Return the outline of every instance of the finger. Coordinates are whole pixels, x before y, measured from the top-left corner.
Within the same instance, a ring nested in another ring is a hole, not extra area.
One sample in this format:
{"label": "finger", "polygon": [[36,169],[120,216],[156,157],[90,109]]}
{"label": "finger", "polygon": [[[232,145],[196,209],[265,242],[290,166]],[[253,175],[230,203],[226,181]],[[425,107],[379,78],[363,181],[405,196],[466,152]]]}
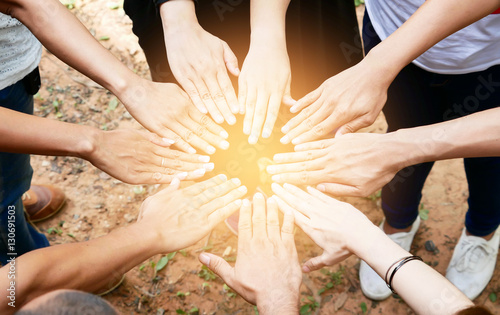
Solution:
{"label": "finger", "polygon": [[321,95],[322,90],[320,86],[319,88],[311,92],[302,98],[297,101],[289,110],[293,113],[297,113],[299,111],[315,102]]}
{"label": "finger", "polygon": [[196,87],[197,85],[204,84],[200,79],[200,81],[195,83],[192,81],[188,79],[180,79],[179,83],[190,98],[192,102],[195,106],[201,113],[205,114],[209,113],[201,98]]}
{"label": "finger", "polygon": [[208,219],[211,229],[212,229],[221,222],[230,216],[239,209],[242,204],[242,200],[240,199],[236,199],[225,206],[215,211],[209,215]]}
{"label": "finger", "polygon": [[[180,124],[176,124],[172,129],[181,136],[183,140],[205,152],[209,154],[215,153],[216,149],[211,145],[197,135],[196,132],[200,132],[202,128],[197,128],[193,122],[190,117],[187,117],[181,122],[187,126],[185,126]],[[192,152],[187,152],[190,153]]]}
{"label": "finger", "polygon": [[250,135],[252,127],[254,116],[256,99],[257,97],[257,92],[256,90],[252,88],[251,90],[247,90],[246,94],[247,93],[245,101],[245,115],[243,125],[243,133],[247,135]]}
{"label": "finger", "polygon": [[272,198],[268,198],[267,201],[267,234],[270,240],[277,242],[281,239],[280,234],[280,228],[278,212],[278,207],[276,201]]}
{"label": "finger", "polygon": [[159,156],[152,155],[150,158],[159,159],[159,163],[143,164],[142,167],[142,171],[149,171],[151,172],[160,171],[163,169],[169,169],[177,171],[192,171],[196,169],[204,169],[210,171],[214,169],[214,163],[203,163],[197,162],[195,163],[191,162],[187,162],[179,159],[173,158],[167,158]]}
{"label": "finger", "polygon": [[245,114],[246,108],[246,101],[248,90],[247,85],[245,80],[240,76],[238,82],[238,98],[239,110],[239,114]]}
{"label": "finger", "polygon": [[189,112],[189,116],[198,124],[205,128],[212,133],[212,134],[217,135],[225,139],[227,139],[229,135],[228,134],[221,126],[216,123],[206,115],[199,113],[198,111],[190,110]]}
{"label": "finger", "polygon": [[370,126],[374,121],[372,120],[367,119],[366,116],[361,116],[354,120],[346,124],[345,124],[338,129],[335,135],[335,137],[339,137],[345,134],[352,133],[356,132],[357,131],[362,128]]}
{"label": "finger", "polygon": [[320,160],[315,160],[311,161],[299,162],[295,163],[283,164],[271,165],[266,168],[267,173],[274,175],[288,173],[306,172],[318,170],[324,170],[324,163]]}
{"label": "finger", "polygon": [[264,138],[268,138],[270,137],[276,121],[277,117],[279,113],[279,109],[281,104],[281,98],[278,94],[275,94],[271,95],[267,109],[267,114],[262,133],[262,137]]}
{"label": "finger", "polygon": [[294,217],[293,212],[285,212],[284,217],[283,224],[281,230],[281,238],[283,241],[286,247],[293,246],[293,248],[295,248],[294,237]]}
{"label": "finger", "polygon": [[341,122],[337,121],[337,117],[334,116],[333,114],[310,130],[306,132],[292,140],[292,144],[297,145],[306,142],[312,141],[324,136],[330,133],[338,127]]}
{"label": "finger", "polygon": [[[300,198],[286,190],[281,186],[275,183],[272,184],[272,189],[275,194],[278,197],[288,204],[291,208],[296,210],[308,218],[310,218],[313,212],[311,208],[310,204],[308,204],[307,199]],[[298,222],[299,217],[295,216]]]}
{"label": "finger", "polygon": [[213,177],[209,179],[199,183],[197,183],[183,189],[183,193],[187,194],[188,195],[196,195],[200,194],[204,191],[209,188],[220,184],[226,181],[227,181],[227,177],[223,174],[219,174],[219,175]]}
{"label": "finger", "polygon": [[321,140],[310,142],[303,143],[295,146],[294,149],[296,151],[305,151],[314,150],[325,149],[329,147],[334,144],[336,140],[334,139],[324,139],[326,140]]}
{"label": "finger", "polygon": [[[226,70],[224,69],[223,69],[217,73],[219,85],[223,92],[231,110],[232,114],[236,114],[239,112],[239,107],[234,88],[229,78]],[[236,122],[236,117],[234,121],[233,123],[232,123],[228,121],[228,123],[232,125]],[[236,116],[232,115],[232,118]]]}
{"label": "finger", "polygon": [[353,186],[341,184],[333,183],[321,183],[316,186],[316,188],[321,192],[323,192],[331,194],[337,196],[344,196],[363,197],[367,195],[369,195],[369,193],[367,194],[363,193],[359,188]]}
{"label": "finger", "polygon": [[302,229],[306,228],[308,230],[309,226],[310,219],[292,207],[281,198],[279,196],[275,195],[273,197],[276,201],[278,205],[279,210],[286,216],[286,214],[292,215],[294,218],[295,223]]}
{"label": "finger", "polygon": [[312,171],[305,171],[290,173],[285,173],[273,175],[271,179],[275,182],[280,183],[290,183],[298,185],[314,185],[321,182],[325,182],[325,174],[324,170],[314,170]]}
{"label": "finger", "polygon": [[197,85],[199,93],[204,104],[211,116],[214,121],[220,124],[224,122],[224,119],[213,100],[210,92],[208,87],[204,84],[206,83],[204,81],[203,84]]}
{"label": "finger", "polygon": [[241,182],[237,179],[233,179],[218,186],[213,187],[205,191],[202,195],[196,198],[208,200],[204,204],[200,209],[204,215],[208,216],[215,211],[224,207],[237,199],[244,197],[247,192],[247,188],[244,186],[240,186]]}
{"label": "finger", "polygon": [[224,282],[230,286],[232,286],[233,282],[234,274],[234,269],[223,259],[215,255],[208,253],[201,253],[199,256],[199,260],[213,272],[219,276]]}
{"label": "finger", "polygon": [[217,74],[214,74],[216,78],[210,77],[205,78],[205,82],[209,90],[213,100],[217,108],[224,118],[228,124],[232,125],[236,122],[236,118],[232,113],[226,100],[225,96],[220,87],[217,80]]}
{"label": "finger", "polygon": [[206,128],[199,124],[190,117],[183,121],[184,126],[190,131],[192,132],[190,141],[195,145],[206,152],[209,154],[213,154],[216,150],[214,145],[223,149],[227,149],[230,143],[223,139],[219,135],[215,135],[210,132]]}
{"label": "finger", "polygon": [[142,135],[152,143],[156,145],[165,148],[171,147],[170,146],[176,142],[173,139],[163,138],[154,133],[152,133],[148,131],[140,131],[138,132]]}
{"label": "finger", "polygon": [[326,266],[327,266],[324,262],[324,253],[323,255],[311,258],[303,265],[302,270],[303,272],[307,273],[311,271],[318,270]]}
{"label": "finger", "polygon": [[291,77],[290,77],[287,83],[285,92],[283,96],[282,101],[285,105],[290,107],[296,104],[297,101],[296,100],[292,98],[291,93]]}
{"label": "finger", "polygon": [[[159,159],[163,158],[167,159],[176,160],[193,163],[208,163],[210,160],[210,156],[206,155],[193,154],[189,154],[181,151],[165,148],[155,148],[154,153]],[[160,166],[162,165],[160,159]]]}
{"label": "finger", "polygon": [[268,108],[269,96],[267,93],[258,92],[257,102],[255,106],[254,116],[252,122],[251,133],[248,141],[251,145],[257,143],[259,137],[264,123],[264,120],[266,116],[266,112]]}
{"label": "finger", "polygon": [[304,109],[298,114],[287,122],[281,129],[281,130],[285,135],[280,141],[285,144],[298,135],[304,132],[313,128],[314,126],[311,119],[307,119],[314,114],[319,111],[325,111],[321,107],[321,102],[317,102]]}
{"label": "finger", "polygon": [[[182,151],[187,153],[194,154],[196,153],[196,150],[184,140],[183,140],[181,136],[176,133],[175,131],[165,128],[164,131],[161,132],[161,136],[174,141],[174,147]],[[175,122],[174,126],[179,125],[181,124],[176,123]]]}
{"label": "finger", "polygon": [[[292,139],[292,143],[294,143],[293,140],[303,134],[309,131],[313,131],[318,128],[317,126],[328,118],[330,114],[327,110],[321,108],[315,112],[307,118],[296,127],[288,132],[286,135],[290,139]],[[313,107],[309,107],[305,109],[304,108],[303,112],[308,111]]]}
{"label": "finger", "polygon": [[296,152],[286,153],[282,153],[274,155],[273,160],[276,163],[282,163],[280,164],[289,163],[293,163],[309,161],[313,161],[320,158],[324,156],[328,153],[326,150],[309,150],[311,151]]}
{"label": "finger", "polygon": [[241,246],[249,242],[252,237],[253,232],[252,229],[252,210],[250,201],[248,199],[244,199],[241,207],[239,215],[238,230],[238,247],[243,247]]}
{"label": "finger", "polygon": [[161,168],[156,170],[141,172],[134,181],[129,183],[136,184],[151,184],[168,183],[172,182],[176,178],[182,180],[192,180],[200,178],[204,176],[207,171],[203,168],[188,172],[169,169],[165,168]]}
{"label": "finger", "polygon": [[[222,43],[223,47],[223,56],[225,64],[229,72],[235,76],[239,76],[240,72],[240,70],[238,66],[238,60],[236,56],[230,48],[228,44],[225,42]],[[235,114],[239,111],[235,111],[237,112],[232,112]]]}
{"label": "finger", "polygon": [[254,195],[253,200],[253,214],[252,218],[253,234],[253,239],[258,238],[265,239],[267,238],[266,219],[266,206],[264,196],[259,192]]}
{"label": "finger", "polygon": [[328,196],[319,190],[314,188],[310,186],[309,186],[305,189],[307,189],[308,193],[322,201],[322,202],[327,203],[331,202],[336,199],[333,198]]}

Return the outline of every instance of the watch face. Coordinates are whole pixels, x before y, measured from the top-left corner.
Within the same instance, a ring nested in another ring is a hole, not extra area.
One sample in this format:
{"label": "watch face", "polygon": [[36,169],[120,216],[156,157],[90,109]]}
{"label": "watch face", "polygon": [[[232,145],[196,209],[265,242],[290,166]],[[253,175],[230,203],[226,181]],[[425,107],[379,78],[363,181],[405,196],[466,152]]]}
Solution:
{"label": "watch face", "polygon": [[235,177],[240,179],[243,185],[248,188],[248,195],[251,196],[258,190],[269,196],[272,195],[271,186],[271,177],[266,170],[267,166],[273,164],[273,158],[274,154],[288,152],[293,152],[293,144],[284,145],[279,141],[283,135],[281,128],[292,116],[289,111],[287,106],[282,105],[279,116],[274,127],[272,134],[268,139],[260,137],[257,143],[253,145],[248,143],[248,135],[243,134],[243,123],[244,115],[237,115],[237,123],[232,126],[224,123],[223,128],[228,132],[229,136],[228,141],[231,144],[228,150],[217,149],[216,153],[211,156],[211,162],[215,163],[215,168],[212,174],[224,174],[231,178]]}

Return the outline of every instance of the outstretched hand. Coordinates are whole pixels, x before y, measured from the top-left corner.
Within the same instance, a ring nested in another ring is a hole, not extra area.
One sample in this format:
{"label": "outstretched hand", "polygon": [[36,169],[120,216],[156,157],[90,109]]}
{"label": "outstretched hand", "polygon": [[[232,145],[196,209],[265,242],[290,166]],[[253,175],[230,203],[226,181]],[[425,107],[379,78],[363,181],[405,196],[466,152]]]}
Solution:
{"label": "outstretched hand", "polygon": [[199,260],[222,278],[228,285],[250,303],[257,304],[260,314],[297,314],[299,295],[299,289],[302,277],[295,246],[293,233],[294,225],[294,219],[292,213],[286,213],[281,230],[280,229],[277,205],[275,200],[271,198],[267,200],[267,216],[266,212],[266,201],[261,193],[257,193],[253,199],[253,215],[251,203],[246,198],[241,207],[239,221],[238,254],[235,267],[231,267],[225,260],[215,255],[207,253],[200,254]]}

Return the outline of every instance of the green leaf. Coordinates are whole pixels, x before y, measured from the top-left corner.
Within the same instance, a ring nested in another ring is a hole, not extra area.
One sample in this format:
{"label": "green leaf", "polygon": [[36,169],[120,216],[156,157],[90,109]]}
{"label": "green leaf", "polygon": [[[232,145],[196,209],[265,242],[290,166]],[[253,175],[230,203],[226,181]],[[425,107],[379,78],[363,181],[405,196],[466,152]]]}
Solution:
{"label": "green leaf", "polygon": [[178,314],[186,314],[186,312],[181,309],[177,309],[176,312]]}
{"label": "green leaf", "polygon": [[253,307],[255,314],[255,315],[259,315],[259,312],[257,306],[253,306]]}
{"label": "green leaf", "polygon": [[495,302],[497,301],[497,296],[495,292],[491,292],[493,293],[490,293],[489,297],[490,301],[494,303]]}
{"label": "green leaf", "polygon": [[185,257],[187,257],[187,253],[186,250],[182,249],[183,250],[179,250],[179,253]]}
{"label": "green leaf", "polygon": [[102,35],[104,36],[101,36],[97,39],[100,41],[106,41],[110,39],[110,37],[106,35]]}
{"label": "green leaf", "polygon": [[156,265],[156,271],[159,271],[163,269],[167,264],[169,260],[167,257],[163,256],[163,258],[162,256]]}
{"label": "green leaf", "polygon": [[300,309],[299,313],[301,314],[299,315],[308,315],[310,314],[310,310],[311,308],[310,304],[307,304],[303,305]]}
{"label": "green leaf", "polygon": [[189,312],[189,314],[198,313],[199,311],[200,310],[196,307],[193,307]]}
{"label": "green leaf", "polygon": [[166,255],[166,256],[168,260],[172,260],[175,256],[177,252],[176,251],[171,253],[170,253]]}
{"label": "green leaf", "polygon": [[367,311],[367,306],[365,302],[361,302],[360,304],[360,308],[361,308],[363,314],[365,314]]}
{"label": "green leaf", "polygon": [[145,264],[142,264],[139,268],[140,271],[143,271],[146,266]]}
{"label": "green leaf", "polygon": [[111,99],[108,104],[108,111],[114,111],[117,107],[119,103],[116,97],[115,97]]}
{"label": "green leaf", "polygon": [[67,233],[67,235],[73,238],[75,238],[75,236],[71,233]]}

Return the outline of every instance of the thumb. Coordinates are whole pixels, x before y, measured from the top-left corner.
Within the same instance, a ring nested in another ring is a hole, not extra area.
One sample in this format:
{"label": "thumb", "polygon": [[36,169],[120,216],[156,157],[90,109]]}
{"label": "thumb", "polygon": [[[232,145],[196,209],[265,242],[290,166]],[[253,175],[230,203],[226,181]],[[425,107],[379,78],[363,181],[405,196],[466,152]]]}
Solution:
{"label": "thumb", "polygon": [[323,262],[323,255],[319,256],[317,256],[308,260],[302,267],[303,272],[307,273],[311,271],[317,270],[322,268],[327,265]]}
{"label": "thumb", "polygon": [[240,70],[238,66],[238,60],[236,56],[230,48],[228,44],[225,42],[223,42],[223,56],[226,66],[230,73],[234,75],[235,76],[239,76],[240,72]]}
{"label": "thumb", "polygon": [[297,101],[296,100],[292,98],[291,93],[290,87],[291,83],[291,81],[289,78],[285,92],[282,99],[283,104],[284,104],[290,107],[294,105]]}
{"label": "thumb", "polygon": [[358,196],[361,194],[360,193],[359,189],[353,186],[335,183],[321,183],[316,186],[316,189],[322,192],[331,194],[335,196]]}
{"label": "thumb", "polygon": [[233,268],[223,259],[215,255],[208,253],[202,253],[198,256],[201,263],[202,263],[221,278],[225,282],[231,287],[233,276]]}
{"label": "thumb", "polygon": [[338,137],[344,135],[344,134],[353,133],[357,131],[362,128],[369,126],[371,123],[367,124],[366,119],[363,115],[350,122],[340,127],[337,131],[334,137]]}

